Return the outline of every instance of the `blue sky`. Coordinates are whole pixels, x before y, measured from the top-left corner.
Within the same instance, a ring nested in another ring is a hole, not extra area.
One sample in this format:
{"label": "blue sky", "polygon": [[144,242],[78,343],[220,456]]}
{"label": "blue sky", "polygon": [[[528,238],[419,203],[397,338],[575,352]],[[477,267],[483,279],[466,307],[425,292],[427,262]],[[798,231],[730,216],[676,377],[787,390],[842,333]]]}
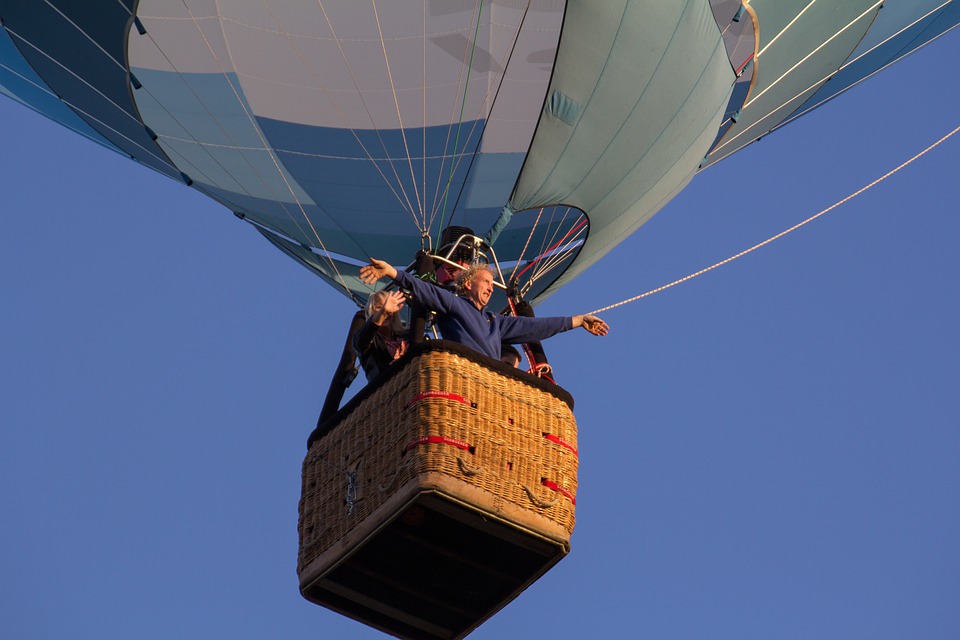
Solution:
{"label": "blue sky", "polygon": [[[793,235],[707,275],[604,315],[613,331],[602,340],[578,331],[552,339],[547,347],[560,383],[576,397],[581,457],[578,519],[570,556],[470,637],[585,638],[956,638],[960,632],[960,357],[959,251],[959,135],[894,177]],[[3,99],[0,157],[3,221],[0,237],[0,513],[2,517],[0,628],[8,638],[377,638],[383,635],[300,599],[295,572],[300,464],[353,308],[349,303],[213,202]],[[822,108],[705,172],[645,227],[539,309],[540,316],[584,312],[651,289],[744,249],[838,201],[958,126],[960,35],[952,33]]]}

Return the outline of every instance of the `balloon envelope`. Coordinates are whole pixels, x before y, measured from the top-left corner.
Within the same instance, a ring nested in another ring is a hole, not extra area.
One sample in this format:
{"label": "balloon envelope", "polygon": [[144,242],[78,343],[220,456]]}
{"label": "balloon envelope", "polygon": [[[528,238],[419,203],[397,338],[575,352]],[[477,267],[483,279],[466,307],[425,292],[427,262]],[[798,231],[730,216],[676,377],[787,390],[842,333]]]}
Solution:
{"label": "balloon envelope", "polygon": [[438,2],[405,0],[354,2],[159,0],[0,0],[0,91],[89,138],[212,197],[255,226],[271,243],[359,302],[371,291],[357,275],[369,255],[406,265],[418,249],[435,247],[445,225],[465,226],[488,238],[507,274],[518,274],[530,300],[547,295],[583,271],[657,212],[702,169],[830,99],[960,23],[960,3],[934,0],[904,0],[886,5],[874,0],[764,1],[742,4],[736,0],[667,0]]}

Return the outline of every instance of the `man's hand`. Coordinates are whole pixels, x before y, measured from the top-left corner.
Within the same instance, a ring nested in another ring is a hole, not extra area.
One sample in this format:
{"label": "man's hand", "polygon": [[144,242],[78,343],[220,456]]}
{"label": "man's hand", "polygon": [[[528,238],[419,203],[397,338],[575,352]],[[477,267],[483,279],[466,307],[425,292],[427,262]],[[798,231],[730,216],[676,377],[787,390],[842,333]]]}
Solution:
{"label": "man's hand", "polygon": [[392,266],[384,261],[370,258],[370,264],[360,268],[360,276],[364,283],[371,285],[381,278],[386,277],[393,279],[397,274],[397,270]]}
{"label": "man's hand", "polygon": [[573,328],[582,327],[591,334],[599,336],[605,336],[609,330],[609,326],[602,320],[596,316],[588,315],[579,315],[573,317]]}

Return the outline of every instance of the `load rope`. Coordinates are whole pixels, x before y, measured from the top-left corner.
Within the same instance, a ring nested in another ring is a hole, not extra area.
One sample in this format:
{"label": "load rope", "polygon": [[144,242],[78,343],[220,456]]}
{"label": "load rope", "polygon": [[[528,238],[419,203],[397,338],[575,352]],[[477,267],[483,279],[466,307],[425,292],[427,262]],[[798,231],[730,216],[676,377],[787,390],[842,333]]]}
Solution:
{"label": "load rope", "polygon": [[960,125],[935,142],[906,161],[860,189],[821,211],[797,224],[753,246],[723,260],[679,279],[641,294],[607,306],[592,311],[587,315],[595,315],[630,303],[660,292],[690,280],[729,263],[781,238],[813,221],[863,193],[898,172],[941,144],[960,131]]}

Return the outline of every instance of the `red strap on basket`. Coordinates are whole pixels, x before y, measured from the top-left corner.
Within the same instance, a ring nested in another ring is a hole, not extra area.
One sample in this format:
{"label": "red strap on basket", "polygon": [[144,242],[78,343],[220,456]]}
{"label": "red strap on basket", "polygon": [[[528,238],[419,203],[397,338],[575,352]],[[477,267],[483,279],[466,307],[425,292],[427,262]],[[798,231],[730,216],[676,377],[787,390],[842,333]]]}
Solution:
{"label": "red strap on basket", "polygon": [[427,391],[417,394],[406,406],[407,408],[418,402],[428,398],[439,398],[453,400],[466,405],[472,405],[467,399],[455,393],[442,391]]}
{"label": "red strap on basket", "polygon": [[466,442],[444,436],[430,435],[432,436],[423,436],[409,442],[405,447],[404,452],[409,451],[418,446],[426,444],[436,443],[449,445],[465,451],[473,452],[473,446]]}
{"label": "red strap on basket", "polygon": [[560,493],[569,499],[574,506],[576,505],[576,499],[574,495],[570,492],[561,487],[560,485],[545,478],[541,478],[541,484],[546,487]]}
{"label": "red strap on basket", "polygon": [[555,443],[569,450],[578,458],[578,452],[576,448],[569,442],[560,437],[553,434],[547,433],[542,433],[543,437],[550,441]]}

